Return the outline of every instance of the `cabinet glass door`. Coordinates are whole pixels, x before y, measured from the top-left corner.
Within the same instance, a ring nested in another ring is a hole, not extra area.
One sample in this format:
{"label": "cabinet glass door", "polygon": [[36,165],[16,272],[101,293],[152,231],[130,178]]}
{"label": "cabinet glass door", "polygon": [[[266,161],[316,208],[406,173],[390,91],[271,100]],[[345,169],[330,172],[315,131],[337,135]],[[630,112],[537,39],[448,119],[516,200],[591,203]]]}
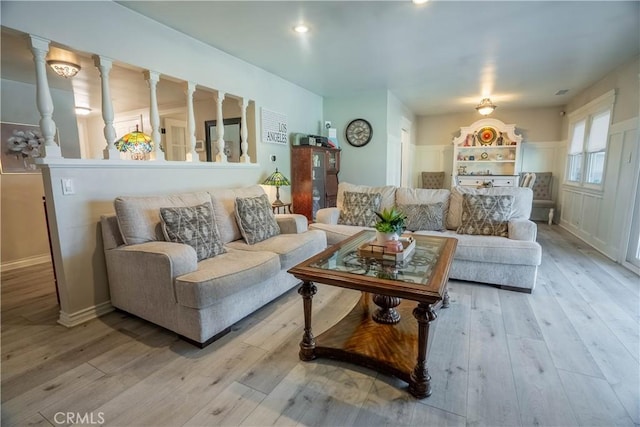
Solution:
{"label": "cabinet glass door", "polygon": [[325,191],[326,193],[325,184],[325,156],[323,151],[314,151],[312,153],[312,216],[315,221],[317,211],[320,209],[325,207]]}
{"label": "cabinet glass door", "polygon": [[333,171],[337,170],[338,166],[338,161],[337,152],[333,151],[328,151],[327,154],[327,170],[332,171]]}

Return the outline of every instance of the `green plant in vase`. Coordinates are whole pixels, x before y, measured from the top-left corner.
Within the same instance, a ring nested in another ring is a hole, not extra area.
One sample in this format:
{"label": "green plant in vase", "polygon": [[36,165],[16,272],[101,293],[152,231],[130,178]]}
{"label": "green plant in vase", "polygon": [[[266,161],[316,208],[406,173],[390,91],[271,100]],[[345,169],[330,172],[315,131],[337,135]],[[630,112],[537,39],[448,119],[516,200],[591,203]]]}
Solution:
{"label": "green plant in vase", "polygon": [[383,209],[382,212],[375,212],[378,218],[375,228],[377,232],[376,237],[379,244],[383,244],[390,240],[398,240],[399,236],[405,229],[405,225],[406,215],[402,212],[396,209],[396,206],[389,209]]}

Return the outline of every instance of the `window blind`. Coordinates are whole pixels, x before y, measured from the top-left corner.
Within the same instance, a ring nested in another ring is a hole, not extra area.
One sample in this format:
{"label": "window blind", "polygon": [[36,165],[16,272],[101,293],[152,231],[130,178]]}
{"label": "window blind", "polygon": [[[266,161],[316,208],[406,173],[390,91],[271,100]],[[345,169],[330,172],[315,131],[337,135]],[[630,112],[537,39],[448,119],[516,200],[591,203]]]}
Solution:
{"label": "window blind", "polygon": [[569,154],[573,155],[582,153],[583,149],[584,139],[586,124],[586,119],[578,122],[574,125],[572,137],[569,150]]}
{"label": "window blind", "polygon": [[588,138],[587,147],[587,152],[598,152],[606,149],[610,115],[610,110],[606,111],[594,116],[592,122]]}

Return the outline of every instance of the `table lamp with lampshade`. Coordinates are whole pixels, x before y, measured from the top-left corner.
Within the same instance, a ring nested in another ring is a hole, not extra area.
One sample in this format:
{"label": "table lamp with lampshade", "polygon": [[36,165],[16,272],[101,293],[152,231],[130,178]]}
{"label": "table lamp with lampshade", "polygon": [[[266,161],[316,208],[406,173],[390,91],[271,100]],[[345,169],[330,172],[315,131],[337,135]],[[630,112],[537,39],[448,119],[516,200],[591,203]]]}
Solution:
{"label": "table lamp with lampshade", "polygon": [[276,200],[272,204],[272,208],[281,207],[286,205],[280,200],[279,189],[282,186],[290,186],[291,184],[289,180],[276,168],[275,172],[274,172],[262,182],[262,185],[276,186]]}

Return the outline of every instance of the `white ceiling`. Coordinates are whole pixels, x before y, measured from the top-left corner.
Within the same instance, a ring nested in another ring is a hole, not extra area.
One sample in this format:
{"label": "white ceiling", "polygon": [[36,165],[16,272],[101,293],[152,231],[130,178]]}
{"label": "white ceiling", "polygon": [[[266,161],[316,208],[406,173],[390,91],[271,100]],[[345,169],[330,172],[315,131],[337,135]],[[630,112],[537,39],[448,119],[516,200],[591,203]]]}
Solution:
{"label": "white ceiling", "polygon": [[[640,54],[640,2],[603,1],[599,2],[504,1],[490,2],[431,1],[421,6],[401,1],[118,1],[123,5],[148,17],[258,66],[323,96],[347,96],[373,90],[390,90],[417,115],[468,111],[487,95],[500,107],[513,109],[564,105],[576,94],[616,67]],[[127,111],[148,106],[148,88],[142,77],[142,70],[116,62],[109,78],[115,111]],[[1,77],[16,81],[35,82],[32,54],[25,35],[2,28]],[[62,79],[49,70],[49,82],[52,87],[74,90],[77,105],[88,106],[100,114],[100,78],[89,54],[77,52],[83,70],[73,79]],[[184,104],[184,89],[180,83],[163,76],[157,88],[160,106]],[[303,36],[293,33],[292,27],[301,20],[309,24],[311,32]],[[195,100],[212,96],[198,88]],[[563,96],[554,95],[559,89],[569,89]]]}
{"label": "white ceiling", "polygon": [[[640,3],[612,1],[593,2],[507,1],[434,1],[418,6],[407,0],[394,1],[118,1],[123,5],[148,17],[256,65],[323,96],[343,96],[371,90],[389,89],[417,115],[450,112],[467,111],[487,95],[502,108],[520,108],[564,105],[574,95],[616,67],[638,55],[640,51]],[[292,27],[301,20],[309,24],[311,31],[303,36],[293,33]],[[566,95],[555,96],[559,89],[570,89]]]}

